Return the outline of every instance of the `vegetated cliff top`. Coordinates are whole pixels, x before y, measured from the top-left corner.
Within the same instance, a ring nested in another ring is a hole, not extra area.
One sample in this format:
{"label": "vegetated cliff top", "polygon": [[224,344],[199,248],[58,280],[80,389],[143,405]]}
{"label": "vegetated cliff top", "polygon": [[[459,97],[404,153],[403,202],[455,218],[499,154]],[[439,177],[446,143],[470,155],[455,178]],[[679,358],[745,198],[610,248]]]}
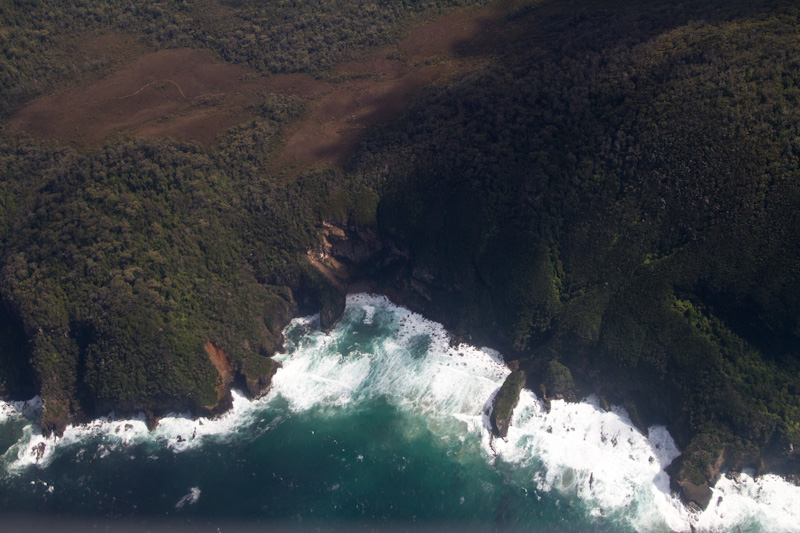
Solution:
{"label": "vegetated cliff top", "polygon": [[426,294],[449,311],[449,325],[464,334],[498,338],[544,381],[547,361],[557,358],[570,369],[580,389],[598,391],[612,401],[624,401],[639,423],[666,422],[685,451],[682,475],[698,484],[716,477],[720,465],[797,469],[800,328],[799,155],[797,145],[800,48],[793,38],[798,11],[788,4],[754,7],[725,2],[698,5],[654,2],[600,9],[572,4],[575,11],[531,8],[517,12],[533,29],[499,40],[496,61],[443,89],[429,92],[400,122],[368,140],[353,166],[358,173],[387,167],[379,212],[381,228],[410,242],[415,270],[432,283]]}
{"label": "vegetated cliff top", "polygon": [[[686,452],[675,476],[698,485],[717,476],[719,465],[796,469],[800,437],[800,261],[798,113],[800,46],[795,37],[798,11],[789,1],[755,6],[747,2],[510,2],[463,19],[477,25],[434,55],[424,56],[430,31],[409,32],[409,24],[472,2],[342,3],[311,2],[296,6],[208,1],[131,7],[92,1],[73,8],[42,1],[32,12],[10,7],[0,15],[7,19],[3,110],[9,115],[65,79],[91,87],[112,81],[155,49],[182,46],[210,50],[243,73],[232,87],[211,87],[226,94],[196,104],[179,80],[138,80],[158,112],[125,134],[83,143],[36,139],[4,127],[0,149],[0,214],[3,388],[6,394],[43,393],[50,426],[112,406],[151,409],[177,402],[199,409],[215,405],[220,378],[203,347],[209,340],[226,353],[235,371],[258,367],[280,344],[280,329],[293,312],[322,309],[334,320],[344,295],[306,259],[318,244],[323,220],[371,230],[400,253],[350,266],[379,280],[383,288],[445,322],[460,335],[474,335],[520,358],[531,382],[555,359],[571,371],[577,392],[592,390],[626,405],[639,423],[666,422]],[[281,154],[299,132],[327,124],[341,132],[347,116],[321,117],[323,97],[331,87],[346,87],[339,107],[360,117],[358,133],[303,164]],[[141,48],[140,54],[85,55],[80,35],[107,35],[124,30]],[[192,117],[222,133],[206,145],[165,139],[173,124],[189,125]],[[389,100],[397,93],[361,93],[414,72],[440,72],[410,82],[406,109]],[[276,85],[260,73],[304,75],[301,85]],[[395,46],[402,36],[417,38],[417,47]],[[67,20],[73,34],[58,33],[54,22]],[[366,107],[383,105],[392,112],[371,115]],[[235,69],[214,59],[208,69]]]}
{"label": "vegetated cliff top", "polygon": [[[212,2],[157,2],[143,7],[91,1],[76,5],[49,2],[3,7],[6,70],[1,80],[5,122],[0,150],[3,165],[2,262],[0,277],[5,336],[3,393],[22,396],[38,389],[45,399],[44,428],[59,429],[68,421],[107,412],[145,410],[156,413],[176,408],[207,412],[225,408],[224,388],[233,380],[257,379],[252,369],[273,369],[264,359],[280,347],[281,329],[299,309],[310,313],[324,306],[333,321],[344,296],[308,262],[306,252],[317,242],[317,223],[331,215],[368,223],[375,220],[376,191],[329,166],[344,160],[361,132],[398,112],[406,95],[425,84],[446,79],[461,68],[451,54],[452,43],[469,35],[488,11],[453,12],[456,8],[481,2],[433,1],[378,6],[361,1],[296,5]],[[226,364],[212,364],[211,353],[227,357]]]}

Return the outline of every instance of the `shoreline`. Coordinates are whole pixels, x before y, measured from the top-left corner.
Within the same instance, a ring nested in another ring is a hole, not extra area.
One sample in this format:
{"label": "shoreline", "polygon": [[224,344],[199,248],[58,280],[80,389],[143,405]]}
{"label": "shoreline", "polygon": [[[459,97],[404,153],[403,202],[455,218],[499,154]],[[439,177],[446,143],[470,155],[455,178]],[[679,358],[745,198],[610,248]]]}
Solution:
{"label": "shoreline", "polygon": [[[225,435],[232,436],[236,434],[236,426],[240,425],[248,412],[257,411],[262,404],[257,400],[249,400],[239,391],[235,390],[231,409],[213,418],[199,417],[190,418],[183,415],[162,417],[169,420],[169,427],[147,428],[144,413],[137,418],[125,419],[112,419],[108,417],[102,417],[86,424],[71,425],[68,429],[65,444],[76,443],[75,435],[90,435],[101,432],[123,436],[127,434],[149,440],[167,437],[168,446],[173,446],[176,453],[194,447],[198,442],[201,446],[204,438],[211,435]],[[769,482],[771,473],[755,476],[745,471],[740,474],[729,472],[723,475],[713,489],[715,496],[718,492],[717,485],[732,490],[743,483],[756,483]],[[585,398],[578,402],[561,401],[558,405],[558,409],[579,409],[587,403],[598,413],[625,413],[624,409],[616,406],[610,410],[602,409],[597,401],[592,402],[590,398]],[[54,451],[42,448],[44,442],[59,444],[62,439],[55,437],[34,442],[31,448],[31,453],[49,454]],[[391,306],[402,309],[407,309],[394,303],[388,296],[373,293],[369,294],[354,292],[350,294],[363,294],[365,298],[385,298]],[[441,324],[428,320],[421,314],[408,310],[408,312],[418,315],[422,320],[433,323],[445,331]],[[529,389],[524,389],[541,404],[542,399]],[[790,479],[774,476],[785,482],[792,483]],[[202,434],[196,434],[199,427],[204,427]],[[41,467],[38,459],[31,464]],[[22,408],[26,402],[18,403]],[[702,511],[697,511],[698,516],[702,515]],[[716,495],[714,505],[718,504]],[[503,366],[508,367],[504,360]],[[9,405],[4,401],[4,407]]]}

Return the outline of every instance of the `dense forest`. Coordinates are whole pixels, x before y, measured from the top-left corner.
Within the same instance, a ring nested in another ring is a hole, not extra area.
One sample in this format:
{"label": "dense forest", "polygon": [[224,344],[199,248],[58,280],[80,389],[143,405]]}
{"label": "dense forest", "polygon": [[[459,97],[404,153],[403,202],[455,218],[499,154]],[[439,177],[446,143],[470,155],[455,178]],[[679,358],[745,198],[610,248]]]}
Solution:
{"label": "dense forest", "polygon": [[800,49],[793,38],[800,12],[792,7],[737,7],[728,2],[698,6],[654,3],[645,9],[558,14],[536,21],[536,9],[516,12],[539,31],[522,31],[499,44],[495,64],[428,95],[401,121],[367,141],[354,166],[359,172],[388,168],[379,215],[383,231],[411,242],[417,277],[430,280],[452,328],[503,343],[536,370],[542,386],[553,380],[546,361],[566,365],[575,381],[616,401],[627,401],[630,412],[644,424],[664,420],[686,448],[685,474],[699,484],[716,474],[705,465],[757,463],[758,450],[768,447],[784,460],[798,444],[800,413],[800,269],[798,151]]}
{"label": "dense forest", "polygon": [[[251,380],[271,373],[283,326],[296,313],[321,310],[328,326],[342,305],[343,289],[308,261],[307,252],[321,247],[324,223],[344,228],[351,241],[377,235],[382,253],[341,256],[353,278],[367,276],[374,286],[446,323],[457,335],[499,347],[526,371],[528,386],[550,398],[597,392],[604,401],[624,404],[638,424],[665,422],[684,451],[674,477],[699,485],[714,479],[722,465],[797,473],[800,431],[800,42],[796,39],[800,10],[790,2],[590,1],[507,2],[504,17],[485,21],[484,32],[451,53],[473,61],[469,71],[423,90],[400,118],[368,131],[343,169],[327,166],[292,175],[271,165],[288,127],[306,112],[303,98],[273,94],[211,146],[118,134],[88,149],[0,128],[0,389],[5,397],[44,396],[44,427],[53,429],[105,410],[162,412],[178,405],[198,412],[223,408],[219,376],[204,346],[209,342],[225,351],[235,371]],[[112,60],[93,62],[80,55],[79,37],[106,31],[127,32],[146,50],[176,47],[203,48],[263,73],[302,72],[326,77],[335,64],[392,42],[415,23],[480,1],[373,2],[364,0],[278,2],[163,0],[140,6],[97,0],[62,2],[24,0],[0,7],[0,113],[8,118],[33,98],[66,83],[89,83],[120,66]]]}

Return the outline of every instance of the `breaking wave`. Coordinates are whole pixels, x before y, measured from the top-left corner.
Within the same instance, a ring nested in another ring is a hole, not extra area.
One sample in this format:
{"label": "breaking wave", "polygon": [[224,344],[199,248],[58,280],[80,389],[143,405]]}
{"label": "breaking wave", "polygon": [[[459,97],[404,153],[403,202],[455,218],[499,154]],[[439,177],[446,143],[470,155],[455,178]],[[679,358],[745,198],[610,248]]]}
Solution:
{"label": "breaking wave", "polygon": [[[112,414],[88,424],[68,427],[62,437],[43,437],[36,423],[41,410],[41,400],[0,403],[0,426],[9,437],[1,463],[5,479],[33,476],[60,458],[90,453],[93,460],[102,461],[108,456],[133,453],[132,460],[151,452],[179,454],[223,445],[235,455],[237,442],[250,442],[258,438],[269,439],[274,428],[312,413],[316,416],[351,414],[355,427],[361,410],[382,402],[422,423],[422,427],[405,428],[404,438],[410,442],[422,431],[435,442],[473,443],[457,453],[449,451],[442,457],[500,473],[491,483],[502,484],[528,505],[550,506],[552,513],[564,509],[599,529],[649,531],[725,531],[735,529],[755,531],[796,531],[800,522],[800,489],[776,476],[725,475],[717,482],[711,504],[702,514],[688,509],[671,493],[665,469],[680,453],[665,427],[653,426],[645,435],[636,430],[623,408],[602,409],[594,397],[577,404],[553,400],[549,413],[533,392],[523,390],[506,439],[492,438],[488,418],[492,398],[509,372],[497,351],[464,345],[453,346],[444,327],[394,304],[380,295],[349,295],[344,318],[329,335],[318,330],[316,316],[297,319],[286,329],[287,353],[275,357],[284,364],[274,377],[270,394],[251,402],[234,390],[233,410],[215,419],[193,419],[179,413],[163,418],[153,432],[148,430],[143,417],[117,421]],[[174,509],[202,509],[201,488],[188,480]],[[525,517],[515,517],[510,523],[525,526]],[[363,453],[352,460],[364,461]]]}

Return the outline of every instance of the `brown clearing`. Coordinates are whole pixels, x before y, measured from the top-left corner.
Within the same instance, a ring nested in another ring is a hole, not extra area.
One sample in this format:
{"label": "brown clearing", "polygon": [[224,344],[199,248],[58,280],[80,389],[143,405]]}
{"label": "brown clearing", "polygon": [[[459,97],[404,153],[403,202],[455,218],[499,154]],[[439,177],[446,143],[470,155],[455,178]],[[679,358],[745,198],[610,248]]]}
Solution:
{"label": "brown clearing", "polygon": [[336,287],[341,290],[346,289],[345,280],[346,278],[339,277],[335,269],[337,267],[342,270],[341,264],[332,257],[322,258],[333,265],[329,266],[324,264],[317,258],[312,250],[307,251],[308,262],[313,266]]}
{"label": "brown clearing", "polygon": [[218,347],[210,341],[204,343],[204,348],[220,377],[222,382],[217,388],[217,401],[220,401],[227,392],[229,386],[233,383],[234,377],[234,370],[225,351]]}
{"label": "brown clearing", "polygon": [[93,37],[85,42],[81,52],[109,63],[119,62],[121,58],[103,56],[127,53],[127,65],[105,79],[83,86],[70,88],[31,102],[9,120],[10,127],[38,137],[92,147],[119,131],[145,137],[171,137],[177,140],[212,144],[219,134],[251,118],[250,107],[263,101],[264,94],[291,94],[304,98],[307,108],[306,114],[287,125],[283,134],[284,140],[275,157],[273,171],[288,168],[294,173],[314,166],[343,164],[365,129],[398,115],[416,90],[476,67],[474,59],[456,57],[456,48],[478,37],[490,27],[504,23],[503,15],[513,7],[513,3],[501,3],[479,10],[452,13],[412,29],[397,46],[387,47],[360,60],[341,64],[330,72],[327,80],[301,74],[261,76],[251,69],[220,62],[207,52],[184,49],[159,51],[134,59],[129,57],[131,46],[113,46],[114,36]]}

